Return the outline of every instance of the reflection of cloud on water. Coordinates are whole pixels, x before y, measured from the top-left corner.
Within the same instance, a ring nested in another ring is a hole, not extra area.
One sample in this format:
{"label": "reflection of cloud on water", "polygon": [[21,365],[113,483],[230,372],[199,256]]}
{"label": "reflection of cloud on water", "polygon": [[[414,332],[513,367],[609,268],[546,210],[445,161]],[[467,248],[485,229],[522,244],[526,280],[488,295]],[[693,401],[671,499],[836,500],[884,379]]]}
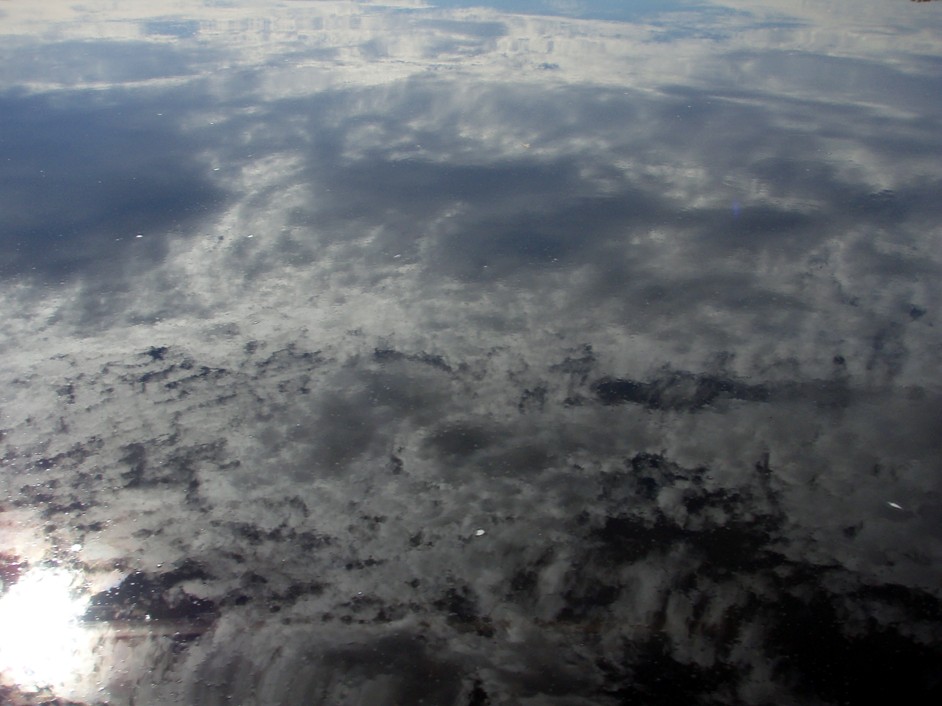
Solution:
{"label": "reflection of cloud on water", "polygon": [[[315,352],[306,343],[277,350],[268,342],[238,348],[239,336],[215,353],[156,347],[84,375],[69,393],[75,397],[59,415],[71,431],[31,449],[25,427],[9,430],[22,455],[8,459],[33,482],[19,491],[57,523],[59,540],[85,542],[81,554],[106,569],[112,559],[148,572],[133,581],[171,592],[157,603],[219,605],[220,623],[211,637],[192,645],[177,668],[193,689],[217,689],[190,669],[208,659],[220,669],[254,654],[273,655],[272,669],[298,670],[291,654],[332,654],[333,639],[313,639],[310,625],[362,630],[363,652],[373,648],[376,630],[449,636],[450,649],[436,651],[448,663],[462,653],[461,689],[480,679],[488,693],[536,694],[538,675],[553,666],[539,654],[566,654],[574,638],[619,670],[649,649],[672,665],[699,664],[717,677],[728,663],[750,663],[758,671],[736,688],[770,689],[749,644],[717,642],[717,634],[754,634],[774,654],[798,644],[787,626],[802,615],[805,590],[825,583],[816,603],[832,646],[850,646],[834,620],[846,610],[931,629],[931,624],[879,587],[886,583],[931,587],[938,485],[931,468],[939,435],[914,427],[901,435],[890,422],[904,410],[908,420],[930,424],[938,399],[925,400],[925,415],[906,399],[869,404],[852,391],[849,403],[820,402],[814,382],[770,389],[774,404],[747,394],[714,396],[704,409],[683,409],[684,391],[655,378],[646,383],[673,395],[665,411],[650,412],[652,398],[605,407],[593,382],[607,371],[596,351],[575,350],[549,367],[520,350],[494,351],[489,363],[353,344],[352,356],[330,346]],[[613,676],[572,653],[579,679],[559,688],[574,694]],[[311,673],[292,688],[305,689],[354,677],[358,668]],[[264,623],[233,652],[227,633],[253,620]],[[918,642],[905,644],[916,679],[929,656]],[[266,694],[280,704],[290,701],[287,683],[273,679]],[[409,679],[394,663],[370,663],[387,680]],[[652,629],[670,636],[674,647],[644,643]],[[114,431],[106,438],[94,435],[100,419]],[[921,549],[910,545],[913,531],[925,537]],[[277,608],[278,629],[264,617]],[[888,495],[910,507],[887,507]],[[278,658],[275,645],[294,646]],[[500,664],[517,664],[513,676]],[[91,402],[94,418],[80,411]]]}
{"label": "reflection of cloud on water", "polygon": [[[5,496],[29,506],[59,546],[82,545],[78,557],[94,584],[94,619],[152,639],[129,649],[132,667],[159,660],[168,678],[111,684],[115,701],[223,703],[229,689],[259,685],[259,704],[427,699],[443,703],[615,703],[664,695],[661,674],[675,675],[673,701],[763,702],[789,696],[835,700],[882,688],[879,674],[859,676],[857,664],[881,662],[892,680],[919,684],[937,660],[939,525],[937,350],[938,259],[934,99],[915,100],[919,63],[882,103],[865,85],[837,102],[826,98],[834,84],[786,71],[781,94],[741,80],[716,89],[716,63],[730,69],[743,54],[666,69],[669,50],[632,44],[637,28],[568,21],[438,12],[388,17],[377,9],[367,23],[414,22],[430,37],[460,35],[480,62],[444,76],[437,59],[384,74],[389,49],[354,62],[341,51],[289,79],[270,44],[258,43],[237,70],[128,97],[107,90],[160,144],[129,152],[157,200],[214,204],[191,220],[180,207],[148,209],[109,191],[91,194],[89,212],[146,220],[162,249],[131,267],[115,254],[52,289],[24,275],[3,285],[2,438]],[[559,59],[560,70],[516,75],[511,84],[479,80],[517,29],[530,26],[633,56],[646,55],[647,82],[615,76],[581,86],[563,58],[533,49],[541,62]],[[104,150],[90,168],[120,183],[132,168],[113,155],[131,132],[103,116],[87,129]],[[197,616],[200,630],[173,641],[140,617],[152,613],[162,621]],[[88,97],[4,98],[57,104],[51,122],[69,123]],[[107,250],[97,227],[88,226],[89,259]],[[366,41],[349,16],[340,26],[350,47]],[[708,51],[698,40],[677,40],[681,57]],[[737,75],[765,76],[772,65],[749,61]],[[142,116],[172,108],[172,122]],[[801,632],[813,623],[820,651]],[[438,679],[415,680],[415,664]],[[173,23],[152,35],[169,42]]]}

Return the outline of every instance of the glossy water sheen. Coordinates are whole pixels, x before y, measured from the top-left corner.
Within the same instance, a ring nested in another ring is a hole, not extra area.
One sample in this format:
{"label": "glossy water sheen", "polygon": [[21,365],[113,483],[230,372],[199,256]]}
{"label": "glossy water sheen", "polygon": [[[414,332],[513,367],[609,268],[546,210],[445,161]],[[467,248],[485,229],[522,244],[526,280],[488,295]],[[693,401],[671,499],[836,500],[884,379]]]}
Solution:
{"label": "glossy water sheen", "polygon": [[942,650],[942,319],[942,3],[897,0],[656,2],[307,2],[126,2],[0,3],[0,577],[2,692],[9,703],[478,706],[611,705],[940,703]]}

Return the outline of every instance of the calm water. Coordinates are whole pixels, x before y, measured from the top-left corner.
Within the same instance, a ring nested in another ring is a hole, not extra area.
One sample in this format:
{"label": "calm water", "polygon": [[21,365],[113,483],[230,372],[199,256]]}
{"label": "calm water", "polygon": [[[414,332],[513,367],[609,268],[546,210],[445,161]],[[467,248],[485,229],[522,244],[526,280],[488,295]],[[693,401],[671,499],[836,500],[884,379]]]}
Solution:
{"label": "calm water", "polygon": [[12,2],[0,6],[0,702],[20,704],[426,706],[613,706],[617,705],[942,703],[942,3],[864,0],[848,4],[789,0],[643,1],[567,0],[331,2]]}

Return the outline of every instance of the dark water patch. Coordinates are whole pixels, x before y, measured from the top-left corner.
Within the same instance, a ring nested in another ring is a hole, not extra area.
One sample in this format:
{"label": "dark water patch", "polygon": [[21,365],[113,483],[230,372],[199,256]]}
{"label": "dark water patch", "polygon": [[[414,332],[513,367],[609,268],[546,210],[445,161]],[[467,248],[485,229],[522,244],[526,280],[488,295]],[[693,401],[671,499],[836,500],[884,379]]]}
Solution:
{"label": "dark water patch", "polygon": [[189,625],[210,623],[216,616],[216,604],[212,601],[196,597],[178,589],[170,591],[184,581],[206,580],[212,578],[199,564],[188,560],[174,570],[160,574],[151,574],[144,572],[134,572],[124,578],[119,585],[92,596],[83,619],[90,622],[113,621],[145,622],[166,620],[186,621]]}
{"label": "dark water patch", "polygon": [[152,361],[160,361],[164,360],[170,349],[166,346],[153,346],[146,351],[146,355],[150,357]]}
{"label": "dark water patch", "polygon": [[703,570],[708,573],[721,572],[733,572],[761,567],[777,562],[780,558],[767,551],[772,536],[761,525],[733,523],[701,530],[689,530],[672,523],[661,517],[653,524],[627,517],[611,517],[606,519],[604,525],[593,533],[593,538],[598,541],[606,557],[620,563],[633,563],[651,554],[666,552],[679,544],[689,546],[704,562]]}
{"label": "dark water patch", "polygon": [[[840,378],[753,384],[713,375],[703,375],[680,371],[669,371],[660,377],[645,381],[622,378],[603,377],[592,383],[591,388],[597,399],[604,405],[637,404],[653,410],[679,412],[696,412],[727,400],[761,403],[789,401],[807,401],[821,408],[846,408],[855,397],[846,379]],[[896,341],[891,336],[879,335],[874,343],[874,351],[868,366],[887,365],[894,371],[898,370],[898,346],[890,347]]]}
{"label": "dark water patch", "polygon": [[433,450],[445,458],[456,460],[464,458],[491,446],[504,437],[498,430],[485,425],[480,425],[472,422],[447,424],[441,426],[430,434],[425,442],[427,447]]}
{"label": "dark water patch", "polygon": [[580,385],[585,384],[596,365],[598,361],[597,357],[591,345],[586,344],[582,349],[566,356],[560,363],[553,364],[550,368],[550,372],[558,372],[570,376],[573,383]]}
{"label": "dark water patch", "polygon": [[466,586],[449,588],[440,598],[432,602],[434,607],[445,614],[449,625],[462,632],[473,632],[483,637],[494,637],[495,631],[490,618],[481,615],[477,599],[470,587]]}
{"label": "dark water patch", "polygon": [[391,348],[374,348],[373,358],[378,362],[383,363],[402,361],[418,362],[441,370],[445,372],[452,372],[452,368],[443,357],[439,355],[422,352],[414,354],[407,354]]}
{"label": "dark water patch", "polygon": [[226,440],[218,440],[188,447],[177,447],[172,440],[162,439],[148,442],[134,442],[123,447],[123,455],[119,461],[128,468],[121,475],[125,482],[125,488],[141,488],[161,486],[182,486],[194,491],[198,486],[197,471],[205,465],[215,468],[221,468],[228,460],[225,452]]}
{"label": "dark water patch", "polygon": [[671,372],[650,382],[613,378],[602,378],[593,383],[592,388],[597,398],[605,405],[628,403],[640,404],[650,409],[669,411],[697,411],[721,399],[733,399],[753,401],[767,401],[770,397],[768,387],[751,385],[733,380],[707,375],[699,375],[683,372]]}
{"label": "dark water patch", "polygon": [[598,665],[605,677],[604,691],[617,699],[619,704],[643,704],[653,706],[676,706],[680,704],[722,706],[739,703],[738,699],[730,700],[743,675],[735,666],[728,664],[705,665],[681,661],[673,656],[670,644],[661,636],[655,636],[643,641],[635,642],[627,641],[623,647],[624,653],[620,663],[601,659]]}
{"label": "dark water patch", "polygon": [[480,679],[476,679],[473,684],[468,696],[467,706],[489,706],[491,703],[490,699]]}
{"label": "dark water patch", "polygon": [[769,636],[765,649],[776,660],[778,677],[793,685],[796,692],[804,697],[816,697],[829,704],[858,704],[898,700],[903,693],[907,703],[919,706],[937,703],[942,696],[942,675],[938,672],[942,659],[942,648],[937,644],[923,644],[900,634],[896,629],[871,622],[863,633],[854,634],[844,628],[846,622],[840,599],[817,588],[808,595],[782,595],[773,606],[768,606]]}
{"label": "dark water patch", "polygon": [[[361,683],[381,678],[383,682],[383,698],[390,703],[413,704],[454,704],[459,696],[464,678],[464,669],[450,660],[447,651],[433,649],[417,635],[390,635],[360,644],[354,643],[335,647],[316,655],[319,662],[323,664],[334,674],[347,676]],[[307,688],[296,692],[300,699],[294,703],[319,703],[325,684],[314,681]]]}
{"label": "dark water patch", "polygon": [[[606,692],[628,703],[740,704],[750,675],[732,656],[733,645],[758,629],[765,658],[776,666],[765,689],[792,703],[863,704],[874,694],[881,702],[906,693],[907,703],[934,704],[942,687],[937,668],[942,652],[936,637],[942,633],[942,601],[927,591],[896,584],[870,584],[844,568],[786,557],[781,542],[787,521],[769,484],[776,471],[765,454],[757,463],[755,480],[739,488],[710,489],[705,481],[709,469],[686,469],[657,454],[639,454],[626,462],[626,471],[603,479],[602,507],[634,507],[593,522],[588,518],[577,525],[589,528],[587,550],[575,560],[567,577],[564,608],[557,619],[587,628],[611,620],[635,599],[620,567],[683,549],[687,568],[665,583],[643,630],[628,629],[621,660],[601,659],[597,662]],[[679,492],[688,514],[677,519],[658,509],[652,516],[646,509],[664,488]],[[681,639],[667,615],[680,604],[690,608]],[[711,647],[695,661],[678,646],[703,638]],[[520,574],[524,589],[528,574]]]}

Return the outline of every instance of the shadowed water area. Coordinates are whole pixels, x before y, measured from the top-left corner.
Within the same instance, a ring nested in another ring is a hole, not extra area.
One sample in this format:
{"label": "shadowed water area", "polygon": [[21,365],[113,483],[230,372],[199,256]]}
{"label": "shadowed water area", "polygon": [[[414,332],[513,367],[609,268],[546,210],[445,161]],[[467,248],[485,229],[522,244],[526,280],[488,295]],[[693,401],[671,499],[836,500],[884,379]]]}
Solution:
{"label": "shadowed water area", "polygon": [[562,706],[939,704],[942,693],[942,356],[942,3],[872,0],[843,5],[785,0],[483,1],[90,2],[2,3],[0,17],[0,702],[15,704],[97,705]]}

